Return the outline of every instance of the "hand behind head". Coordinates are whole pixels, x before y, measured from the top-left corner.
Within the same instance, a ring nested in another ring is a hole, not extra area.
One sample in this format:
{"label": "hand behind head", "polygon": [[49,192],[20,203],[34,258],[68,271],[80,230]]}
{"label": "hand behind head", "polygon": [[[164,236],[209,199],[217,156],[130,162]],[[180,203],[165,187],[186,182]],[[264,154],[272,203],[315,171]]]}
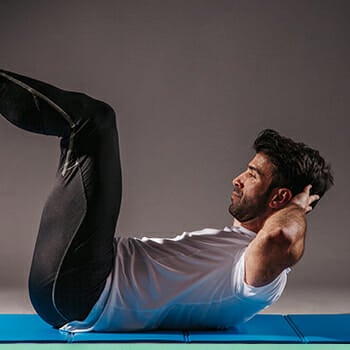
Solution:
{"label": "hand behind head", "polygon": [[298,194],[293,197],[290,203],[294,204],[305,210],[306,213],[309,213],[313,208],[312,204],[315,204],[320,198],[320,196],[316,194],[310,195],[310,192],[312,185],[307,185],[302,192]]}

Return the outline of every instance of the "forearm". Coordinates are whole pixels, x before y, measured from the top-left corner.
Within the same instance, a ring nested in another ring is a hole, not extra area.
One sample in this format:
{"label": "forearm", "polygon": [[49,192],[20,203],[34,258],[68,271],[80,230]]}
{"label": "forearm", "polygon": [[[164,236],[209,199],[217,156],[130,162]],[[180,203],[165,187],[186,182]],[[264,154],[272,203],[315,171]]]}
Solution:
{"label": "forearm", "polygon": [[282,238],[287,240],[292,243],[299,239],[304,237],[306,232],[307,225],[306,218],[306,213],[304,209],[295,204],[291,203],[284,208],[276,212],[267,219],[261,229],[258,233],[258,237],[261,236],[266,235],[271,238]]}

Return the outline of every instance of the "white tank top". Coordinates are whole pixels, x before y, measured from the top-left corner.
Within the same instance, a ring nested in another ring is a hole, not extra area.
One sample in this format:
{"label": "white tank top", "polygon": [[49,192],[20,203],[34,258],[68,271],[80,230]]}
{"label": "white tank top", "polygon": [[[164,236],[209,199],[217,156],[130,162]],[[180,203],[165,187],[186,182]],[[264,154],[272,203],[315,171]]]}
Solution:
{"label": "white tank top", "polygon": [[156,329],[207,329],[230,328],[248,320],[261,310],[275,302],[280,296],[285,286],[287,271],[284,272],[268,285],[258,288],[247,285],[244,281],[244,252],[256,234],[240,227],[226,227],[222,230],[210,229],[186,233],[171,239],[165,238],[117,238],[115,263],[104,290],[95,306],[84,321],[73,321],[60,328],[72,332],[97,331],[106,332],[147,330]]}

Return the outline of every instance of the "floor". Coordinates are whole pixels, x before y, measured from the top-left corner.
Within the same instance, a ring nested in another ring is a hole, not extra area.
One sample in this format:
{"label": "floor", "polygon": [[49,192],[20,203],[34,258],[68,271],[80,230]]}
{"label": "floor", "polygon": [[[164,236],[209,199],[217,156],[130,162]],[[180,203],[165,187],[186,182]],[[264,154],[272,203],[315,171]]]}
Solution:
{"label": "floor", "polygon": [[[320,288],[295,288],[287,288],[279,301],[268,309],[262,312],[265,313],[292,314],[306,313],[304,314],[338,313],[350,313],[350,287],[346,288],[331,289]],[[0,313],[35,313],[30,303],[27,291],[23,289],[0,289]]]}

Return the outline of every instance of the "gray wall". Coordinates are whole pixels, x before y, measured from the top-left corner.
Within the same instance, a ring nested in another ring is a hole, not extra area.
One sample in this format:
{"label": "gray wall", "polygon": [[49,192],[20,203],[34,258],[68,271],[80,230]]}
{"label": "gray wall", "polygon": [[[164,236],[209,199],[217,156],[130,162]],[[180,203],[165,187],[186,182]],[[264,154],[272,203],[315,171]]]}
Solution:
{"label": "gray wall", "polygon": [[[348,212],[349,184],[347,177],[350,172],[348,156],[349,147],[350,77],[350,23],[349,1],[247,1],[223,0],[201,1],[185,0],[115,1],[1,1],[0,5],[0,65],[4,68],[45,80],[67,89],[84,91],[111,104],[118,113],[124,181],[124,199],[117,230],[119,235],[137,235],[148,234],[167,235],[204,227],[222,227],[232,223],[227,210],[230,199],[232,177],[244,169],[252,154],[251,145],[259,130],[268,127],[318,148],[333,165],[337,184],[309,217],[309,230],[305,256],[290,276],[290,284],[297,286],[348,286],[350,281],[349,262]],[[41,210],[53,180],[58,156],[58,139],[34,135],[15,128],[0,118],[0,214],[1,221],[0,286],[25,286]]]}

